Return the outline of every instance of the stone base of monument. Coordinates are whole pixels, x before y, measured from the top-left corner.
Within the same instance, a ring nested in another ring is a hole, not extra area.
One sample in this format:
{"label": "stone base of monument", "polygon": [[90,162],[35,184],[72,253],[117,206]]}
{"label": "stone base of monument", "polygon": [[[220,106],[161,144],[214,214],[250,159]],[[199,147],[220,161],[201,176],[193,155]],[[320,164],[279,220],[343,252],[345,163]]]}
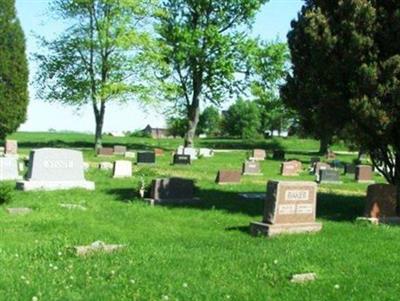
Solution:
{"label": "stone base of monument", "polygon": [[246,173],[242,173],[242,175],[255,176],[263,176],[263,173],[252,173],[244,172]]}
{"label": "stone base of monument", "polygon": [[343,184],[343,182],[341,181],[328,181],[324,180],[320,181],[317,180],[317,183],[320,184]]}
{"label": "stone base of monument", "polygon": [[202,199],[196,198],[174,199],[157,199],[145,198],[144,201],[153,206],[156,205],[198,205],[203,203]]}
{"label": "stone base of monument", "polygon": [[66,190],[71,189],[80,188],[88,190],[95,190],[95,183],[90,181],[32,181],[26,180],[28,181],[18,181],[16,184],[16,188],[20,190],[26,191],[43,190],[47,191],[58,190]]}
{"label": "stone base of monument", "polygon": [[278,224],[274,225],[260,222],[252,222],[250,225],[250,231],[251,235],[256,236],[265,236],[269,237],[281,234],[289,234],[302,233],[317,232],[322,229],[322,223],[304,223],[282,224]]}
{"label": "stone base of monument", "polygon": [[368,223],[376,225],[383,224],[396,225],[400,224],[400,217],[394,216],[392,217],[382,217],[378,218],[372,217],[359,217],[355,220],[358,222],[363,223]]}

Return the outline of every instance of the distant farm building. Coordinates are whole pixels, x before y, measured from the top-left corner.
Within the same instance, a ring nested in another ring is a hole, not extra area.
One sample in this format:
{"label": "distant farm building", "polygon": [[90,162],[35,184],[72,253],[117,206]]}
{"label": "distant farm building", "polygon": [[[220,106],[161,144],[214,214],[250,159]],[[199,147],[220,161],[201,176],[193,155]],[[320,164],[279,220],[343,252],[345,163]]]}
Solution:
{"label": "distant farm building", "polygon": [[168,130],[164,128],[154,128],[149,125],[148,125],[143,129],[143,133],[147,136],[149,136],[155,139],[164,138],[169,138]]}

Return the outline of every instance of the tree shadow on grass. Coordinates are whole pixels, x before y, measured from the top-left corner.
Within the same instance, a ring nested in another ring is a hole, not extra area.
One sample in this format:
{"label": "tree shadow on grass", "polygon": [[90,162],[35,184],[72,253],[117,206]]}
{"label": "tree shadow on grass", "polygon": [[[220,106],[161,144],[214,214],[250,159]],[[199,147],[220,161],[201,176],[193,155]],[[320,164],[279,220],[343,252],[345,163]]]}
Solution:
{"label": "tree shadow on grass", "polygon": [[232,139],[214,139],[206,140],[208,139],[203,139],[197,142],[199,146],[218,150],[219,149],[247,149],[249,150],[257,148],[268,150],[270,151],[275,150],[282,150],[283,148],[282,144],[275,140],[267,140],[245,141],[240,141]]}

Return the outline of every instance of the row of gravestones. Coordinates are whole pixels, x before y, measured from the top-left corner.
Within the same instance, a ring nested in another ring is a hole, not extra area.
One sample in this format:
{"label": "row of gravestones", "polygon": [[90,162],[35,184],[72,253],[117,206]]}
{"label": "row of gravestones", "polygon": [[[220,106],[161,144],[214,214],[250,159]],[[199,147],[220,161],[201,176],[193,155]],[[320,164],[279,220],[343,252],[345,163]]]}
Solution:
{"label": "row of gravestones", "polygon": [[[316,162],[313,166],[313,172],[316,176],[316,180],[320,183],[341,183],[340,178],[340,174],[339,170],[333,167],[329,164],[322,162]],[[372,166],[366,165],[354,165],[350,164],[345,166],[345,174],[354,174],[356,181],[360,183],[369,183],[373,182],[373,171]]]}

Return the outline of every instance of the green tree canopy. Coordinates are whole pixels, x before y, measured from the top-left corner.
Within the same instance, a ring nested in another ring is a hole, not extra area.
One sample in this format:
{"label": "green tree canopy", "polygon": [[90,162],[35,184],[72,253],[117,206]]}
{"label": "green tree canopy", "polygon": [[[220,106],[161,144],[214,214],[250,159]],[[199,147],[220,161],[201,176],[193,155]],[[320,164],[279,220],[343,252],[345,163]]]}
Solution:
{"label": "green tree canopy", "polygon": [[220,127],[221,119],[218,109],[213,106],[208,106],[210,107],[205,108],[201,114],[200,113],[199,122],[197,128],[197,133],[200,134],[205,134],[209,136],[213,136],[217,135],[220,131]]}
{"label": "green tree canopy", "polygon": [[28,65],[25,50],[25,38],[19,21],[16,15],[14,0],[0,0],[0,138],[3,139],[9,134],[17,130],[21,123],[25,122],[27,107],[29,102],[28,89],[29,74],[28,73]]}

